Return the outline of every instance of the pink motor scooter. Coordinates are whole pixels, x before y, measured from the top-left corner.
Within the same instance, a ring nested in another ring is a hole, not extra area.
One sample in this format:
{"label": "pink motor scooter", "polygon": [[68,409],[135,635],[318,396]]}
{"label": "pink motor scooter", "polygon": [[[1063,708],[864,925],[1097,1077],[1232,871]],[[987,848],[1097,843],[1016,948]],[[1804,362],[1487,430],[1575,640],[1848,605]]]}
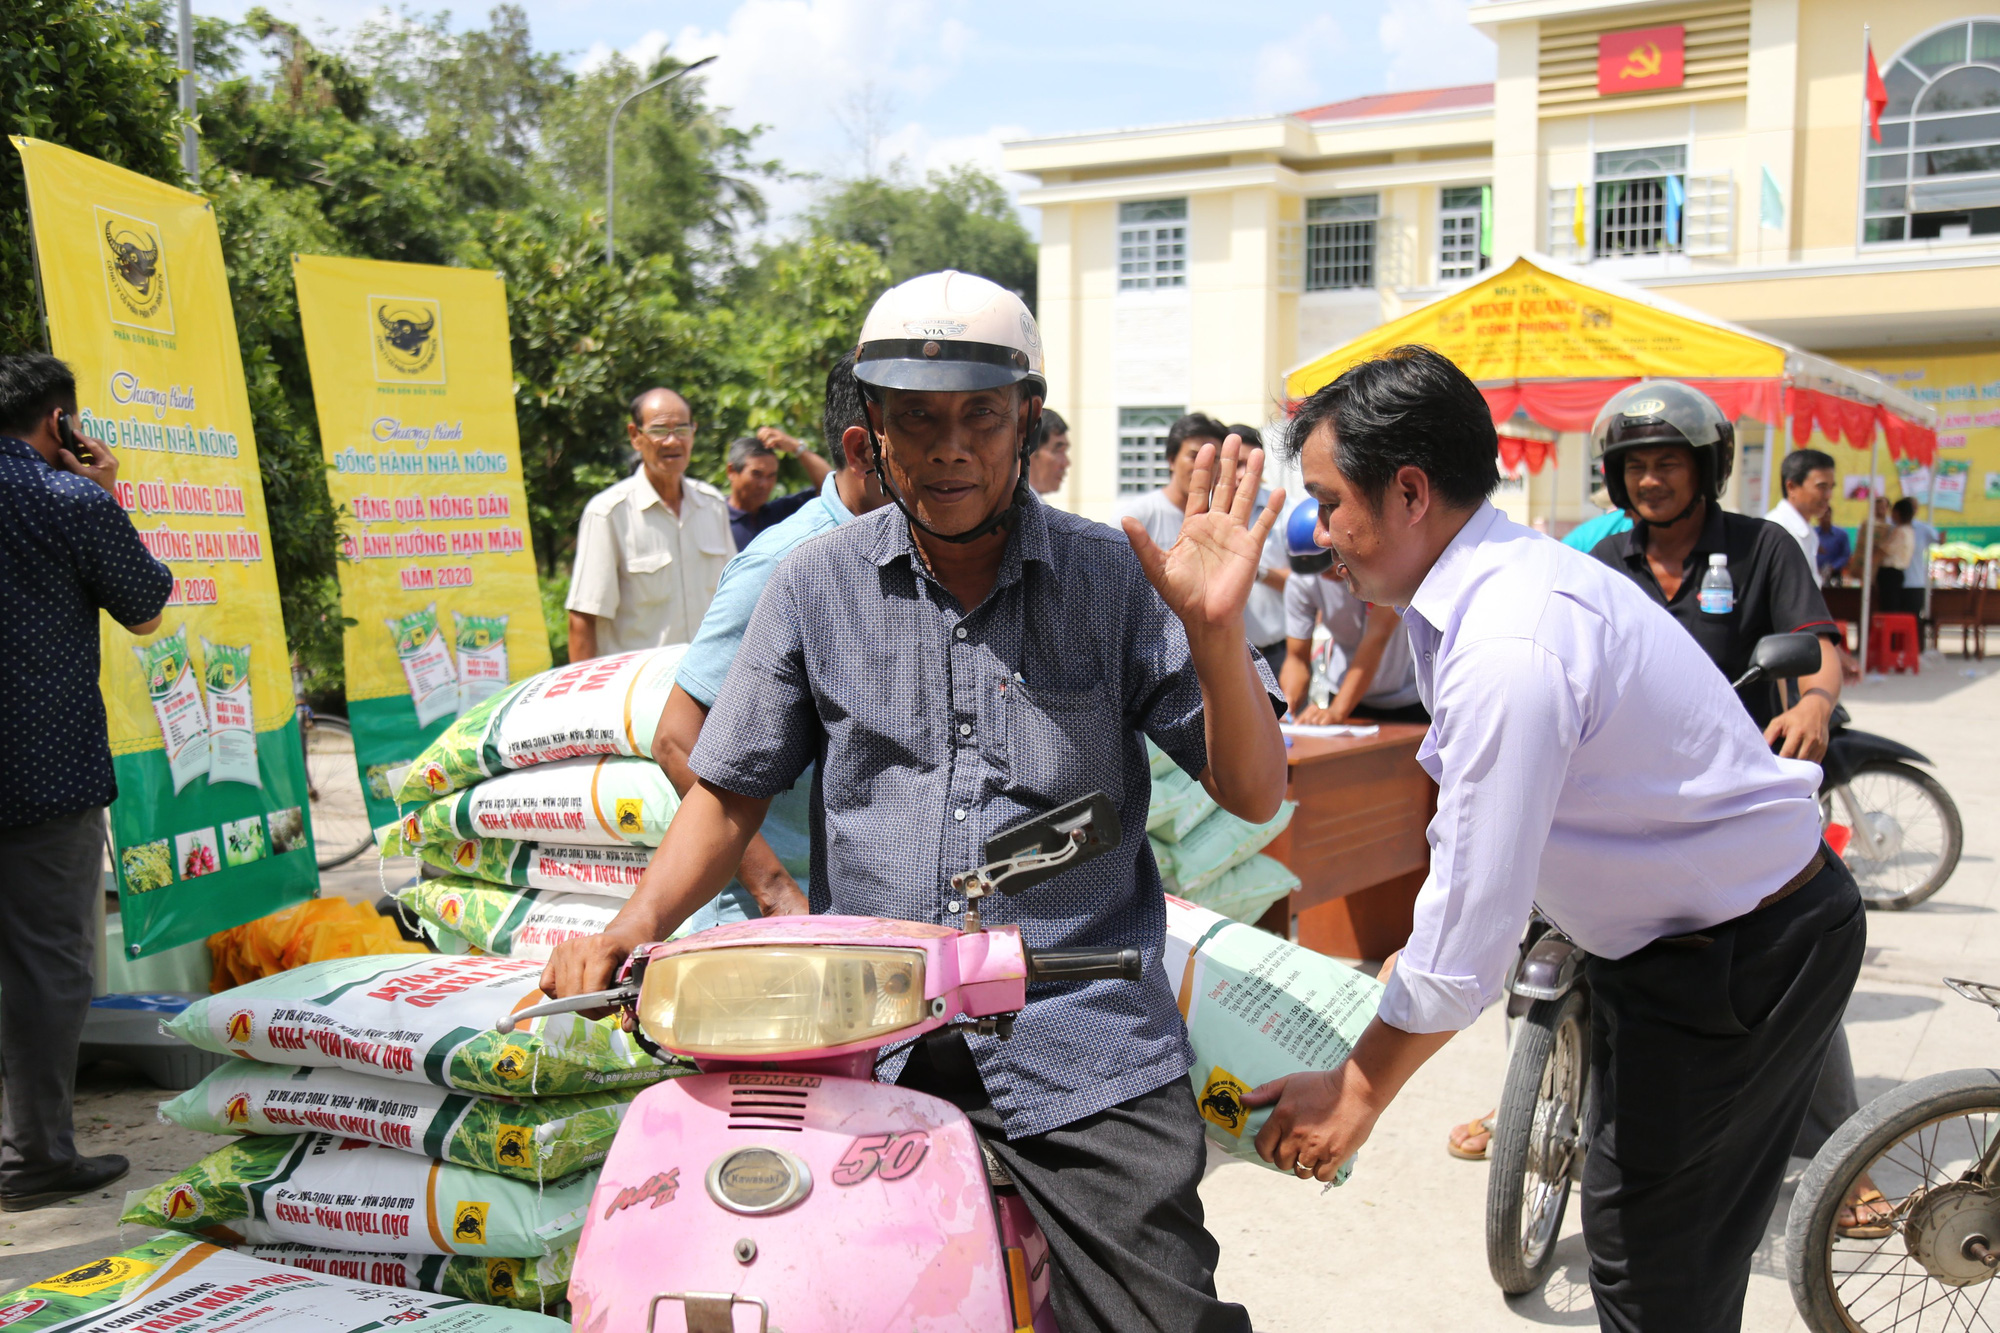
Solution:
{"label": "pink motor scooter", "polygon": [[614,1005],[629,1012],[641,1036],[665,1054],[691,1059],[702,1072],[656,1084],[632,1102],[606,1161],[584,1225],[569,1291],[577,1333],[907,1333],[1053,1333],[1048,1246],[1024,1203],[963,1112],[946,1100],[874,1080],[879,1052],[944,1027],[1007,1035],[1031,980],[1138,979],[1139,950],[1026,950],[1015,926],[981,929],[977,901],[996,889],[1010,894],[1117,846],[1121,832],[1114,807],[1099,793],[1019,825],[987,842],[988,863],[951,879],[967,906],[964,930],[897,920],[833,916],[776,918],[733,924],[635,950],[615,989],[567,998],[511,1014],[500,1030],[540,1014]]}

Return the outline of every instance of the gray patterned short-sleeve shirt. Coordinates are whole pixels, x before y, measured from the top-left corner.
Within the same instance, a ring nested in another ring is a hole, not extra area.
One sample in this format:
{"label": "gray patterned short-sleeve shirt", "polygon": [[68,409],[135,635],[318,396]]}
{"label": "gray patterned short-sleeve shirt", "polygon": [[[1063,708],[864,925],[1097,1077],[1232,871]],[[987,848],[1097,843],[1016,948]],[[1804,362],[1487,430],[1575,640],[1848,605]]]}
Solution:
{"label": "gray patterned short-sleeve shirt", "polygon": [[[1150,587],[1122,533],[1029,500],[1009,540],[996,588],[969,614],[926,570],[900,512],[889,506],[800,545],[773,573],[689,762],[697,775],[723,789],[761,798],[783,791],[814,761],[812,910],[960,925],[965,905],[948,884],[952,873],[982,864],[986,839],[1013,824],[1099,790],[1116,804],[1124,835],[1118,849],[1013,896],[997,894],[980,904],[988,925],[1017,924],[1030,948],[1139,946],[1148,963],[1142,980],[1034,985],[1010,1041],[969,1037],[988,1092],[1011,1139],[1049,1131],[1143,1094],[1185,1074],[1191,1057],[1173,993],[1160,965],[1166,913],[1158,873],[1144,834],[1151,781],[1142,737],[1149,736],[1193,776],[1207,766],[1201,694],[1183,628]],[[1285,705],[1262,662],[1257,663],[1277,711]]]}

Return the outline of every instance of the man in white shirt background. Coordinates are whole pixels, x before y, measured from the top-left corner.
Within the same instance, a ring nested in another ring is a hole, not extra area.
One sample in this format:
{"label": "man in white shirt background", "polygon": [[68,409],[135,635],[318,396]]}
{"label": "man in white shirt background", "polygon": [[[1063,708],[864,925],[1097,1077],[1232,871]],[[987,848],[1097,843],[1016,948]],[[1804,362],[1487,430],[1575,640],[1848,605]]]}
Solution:
{"label": "man in white shirt background", "polygon": [[1819,538],[1816,526],[1821,516],[1829,511],[1835,483],[1835,460],[1829,455],[1816,449],[1799,449],[1788,453],[1782,462],[1780,475],[1784,496],[1764,517],[1789,533],[1799,545],[1818,583],[1824,583],[1824,575],[1819,566]]}
{"label": "man in white shirt background", "polygon": [[717,488],[685,476],[697,429],[687,400],[669,388],[653,388],[637,396],[631,404],[628,434],[641,462],[638,471],[592,498],[581,516],[567,602],[570,661],[690,641],[703,619],[724,567],[735,552],[727,500]]}
{"label": "man in white shirt background", "polygon": [[[1294,508],[1283,527],[1291,573],[1283,594],[1287,653],[1279,678],[1296,720],[1305,725],[1342,724],[1351,720],[1429,723],[1416,683],[1414,661],[1406,629],[1392,606],[1371,606],[1353,593],[1333,564],[1332,553],[1312,540],[1317,524],[1317,503],[1309,497]],[[1317,624],[1329,629],[1331,656],[1326,674],[1333,687],[1332,697],[1322,706],[1311,705],[1313,635]]]}
{"label": "man in white shirt background", "polygon": [[1435,720],[1417,758],[1441,788],[1413,931],[1388,982],[1378,1014],[1341,1068],[1290,1076],[1251,1092],[1245,1105],[1276,1105],[1256,1144],[1281,1169],[1330,1180],[1413,1073],[1496,998],[1531,906],[1537,905],[1585,949],[1593,1002],[1592,1109],[1597,1129],[1581,1182],[1584,1234],[1601,1328],[1737,1330],[1751,1261],[1783,1180],[1788,1154],[1859,969],[1866,929],[1854,880],[1820,843],[1816,765],[1777,757],[1695,641],[1624,576],[1506,519],[1486,500],[1497,484],[1496,441],[1485,400],[1457,367],[1427,348],[1403,348],[1349,370],[1300,406],[1292,438],[1308,493],[1320,502],[1319,536],[1365,599],[1404,607],[1421,694]]}
{"label": "man in white shirt background", "polygon": [[1070,465],[1069,451],[1071,442],[1067,422],[1054,410],[1045,407],[1041,415],[1039,439],[1030,457],[1028,478],[1031,486],[1038,494],[1049,495],[1061,491]]}

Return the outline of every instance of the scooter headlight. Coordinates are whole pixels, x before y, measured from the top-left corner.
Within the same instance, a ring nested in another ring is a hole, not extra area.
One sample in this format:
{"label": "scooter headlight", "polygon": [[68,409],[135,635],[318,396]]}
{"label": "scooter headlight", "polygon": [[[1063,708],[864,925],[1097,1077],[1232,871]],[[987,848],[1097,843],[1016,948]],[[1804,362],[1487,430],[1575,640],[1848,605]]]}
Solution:
{"label": "scooter headlight", "polygon": [[924,954],[920,950],[797,946],[727,948],[675,954],[648,963],[636,1009],[644,1032],[661,1047],[684,1054],[738,1057],[785,1054],[844,1046],[918,1023],[926,1015]]}

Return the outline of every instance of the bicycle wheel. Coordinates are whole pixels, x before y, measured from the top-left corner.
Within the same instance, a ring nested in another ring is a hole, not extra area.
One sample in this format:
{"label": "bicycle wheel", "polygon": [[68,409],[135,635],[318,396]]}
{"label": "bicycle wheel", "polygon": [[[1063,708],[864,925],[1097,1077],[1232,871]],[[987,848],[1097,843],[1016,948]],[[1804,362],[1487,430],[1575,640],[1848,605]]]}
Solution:
{"label": "bicycle wheel", "polygon": [[1876,760],[1859,766],[1847,784],[1821,792],[1823,823],[1846,825],[1852,833],[1842,857],[1856,880],[1865,904],[1872,908],[1903,910],[1925,900],[1943,886],[1955,869],[1963,843],[1959,811],[1944,788],[1927,772],[1900,761]]}
{"label": "bicycle wheel", "polygon": [[361,788],[349,722],[337,716],[313,714],[311,725],[303,731],[304,755],[319,869],[326,870],[345,864],[373,847],[373,834]]}
{"label": "bicycle wheel", "polygon": [[[1992,1271],[1966,1251],[1973,1238],[2000,1239],[2000,1193],[1989,1180],[1969,1179],[2000,1125],[2000,1071],[1969,1069],[1938,1074],[1901,1086],[1863,1107],[1824,1146],[1803,1176],[1787,1220],[1788,1279],[1798,1311],[1812,1333],[1929,1333],[1994,1327],[1982,1308],[1991,1299],[2000,1315]],[[1834,1233],[1842,1200],[1864,1171],[1893,1208],[1888,1236],[1853,1240]]]}
{"label": "bicycle wheel", "polygon": [[1559,999],[1537,1001],[1523,1018],[1517,1031],[1489,1151],[1491,1164],[1486,1207],[1486,1242],[1491,1275],[1504,1292],[1514,1296],[1539,1288],[1550,1268],[1582,1146],[1583,1103],[1588,1059],[1586,996],[1574,989]]}

